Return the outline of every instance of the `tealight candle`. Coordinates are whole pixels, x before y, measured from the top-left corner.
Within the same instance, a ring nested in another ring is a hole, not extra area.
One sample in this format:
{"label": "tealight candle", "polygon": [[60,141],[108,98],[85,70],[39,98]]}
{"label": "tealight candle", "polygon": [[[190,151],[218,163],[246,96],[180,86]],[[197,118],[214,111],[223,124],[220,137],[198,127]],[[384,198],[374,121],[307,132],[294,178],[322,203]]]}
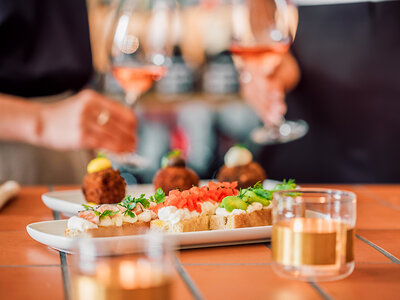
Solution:
{"label": "tealight candle", "polygon": [[354,252],[353,248],[354,230],[356,215],[356,197],[354,193],[335,190],[302,189],[293,191],[284,191],[275,193],[273,203],[273,222],[272,245],[274,268],[279,274],[290,278],[308,281],[323,281],[339,279],[348,276],[354,270]]}

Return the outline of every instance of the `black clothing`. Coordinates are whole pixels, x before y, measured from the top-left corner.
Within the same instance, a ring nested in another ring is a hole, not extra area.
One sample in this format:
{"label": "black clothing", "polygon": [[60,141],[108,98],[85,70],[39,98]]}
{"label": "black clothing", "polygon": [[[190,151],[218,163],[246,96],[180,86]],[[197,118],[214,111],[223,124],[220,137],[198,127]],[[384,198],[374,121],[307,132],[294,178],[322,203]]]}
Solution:
{"label": "black clothing", "polygon": [[295,178],[300,182],[400,182],[400,176],[400,1],[387,1],[389,2],[344,4],[299,7],[299,27],[293,47],[293,52],[299,63],[302,75],[299,86],[287,96],[288,110],[287,119],[304,119],[310,124],[310,130],[307,136],[300,140],[291,143],[263,148],[264,165],[271,178]]}
{"label": "black clothing", "polygon": [[0,93],[5,93],[27,97],[42,96],[56,94],[68,90],[80,90],[88,81],[92,73],[92,63],[86,2],[82,0],[70,0],[66,1],[50,0],[0,0]]}

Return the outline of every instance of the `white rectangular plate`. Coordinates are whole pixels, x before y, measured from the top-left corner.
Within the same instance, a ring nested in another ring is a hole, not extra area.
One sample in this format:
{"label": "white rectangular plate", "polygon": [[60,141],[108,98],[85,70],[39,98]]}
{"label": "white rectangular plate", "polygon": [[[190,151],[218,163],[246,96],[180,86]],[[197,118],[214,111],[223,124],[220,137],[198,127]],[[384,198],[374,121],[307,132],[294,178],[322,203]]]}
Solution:
{"label": "white rectangular plate", "polygon": [[[271,233],[272,226],[263,226],[259,227],[255,227],[225,230],[218,230],[169,234],[166,235],[172,239],[179,249],[185,249],[228,245],[258,243],[269,240]],[[54,220],[34,223],[30,224],[26,227],[28,234],[35,240],[57,250],[70,253],[73,249],[74,238],[66,237],[64,233],[67,225],[67,220]],[[98,238],[93,238],[93,242],[98,246],[97,249],[102,249],[100,255],[109,255],[122,254],[134,250],[132,247],[139,235],[133,235],[129,236],[125,236]]]}
{"label": "white rectangular plate", "polygon": [[[61,212],[69,216],[76,215],[82,208],[81,204],[87,203],[86,202],[83,195],[81,190],[69,190],[65,191],[59,191],[49,192],[42,195],[42,200],[46,206],[55,211]],[[127,186],[127,193],[134,196],[138,196],[141,194],[145,194],[148,196],[154,194],[154,186],[151,184],[141,184],[137,185]],[[265,189],[271,189],[279,182],[274,180],[265,180],[263,184]],[[200,186],[206,185],[209,180],[203,180],[200,182]]]}

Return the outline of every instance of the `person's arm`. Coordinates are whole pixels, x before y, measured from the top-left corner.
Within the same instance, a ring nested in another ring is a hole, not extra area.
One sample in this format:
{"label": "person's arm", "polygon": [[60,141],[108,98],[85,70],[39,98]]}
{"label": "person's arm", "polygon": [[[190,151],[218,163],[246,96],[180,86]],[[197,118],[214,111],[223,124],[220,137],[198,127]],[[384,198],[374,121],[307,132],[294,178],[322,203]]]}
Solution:
{"label": "person's arm", "polygon": [[137,140],[136,135],[137,121],[132,111],[120,104],[90,90],[85,90],[62,101],[50,104],[38,103],[8,95],[0,94],[0,140],[23,142],[59,150],[86,149],[104,149],[114,152],[126,152],[135,150]]}
{"label": "person's arm", "polygon": [[39,144],[42,127],[40,115],[41,105],[37,103],[27,101],[22,98],[4,94],[0,94],[0,140],[24,142],[34,144]]}

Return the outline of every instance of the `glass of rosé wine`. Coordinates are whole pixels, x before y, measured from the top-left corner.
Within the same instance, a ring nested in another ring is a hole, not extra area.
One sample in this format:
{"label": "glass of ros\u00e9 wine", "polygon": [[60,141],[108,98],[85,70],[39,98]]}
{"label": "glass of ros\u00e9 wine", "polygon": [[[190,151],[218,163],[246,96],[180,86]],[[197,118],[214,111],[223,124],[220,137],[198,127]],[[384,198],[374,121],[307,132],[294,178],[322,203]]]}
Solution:
{"label": "glass of ros\u00e9 wine", "polygon": [[167,69],[173,49],[171,38],[173,30],[173,24],[175,9],[175,1],[171,0],[126,0],[120,2],[120,6],[117,14],[112,37],[112,43],[110,56],[111,60],[111,69],[113,74],[125,92],[125,98],[126,104],[133,106],[137,101],[140,96],[151,88],[154,82],[160,79],[167,73]]}
{"label": "glass of ros\u00e9 wine", "polygon": [[[285,55],[289,51],[290,45],[294,39],[297,27],[298,19],[298,14],[297,7],[289,0],[232,0],[232,15],[231,42],[230,49],[236,66],[240,73],[239,77],[243,84],[249,83],[254,75],[259,75],[267,77],[273,74]],[[272,144],[283,143],[297,139],[305,135],[308,130],[308,126],[306,122],[302,120],[294,121],[286,121],[283,114],[278,122],[254,129],[251,133],[251,137],[254,142],[260,144]],[[285,97],[282,93],[281,97]]]}
{"label": "glass of ros\u00e9 wine", "polygon": [[[175,16],[175,1],[171,0],[120,0],[115,16],[115,20],[112,30],[110,30],[109,47],[110,68],[113,75],[125,92],[125,104],[133,108],[142,94],[146,92],[152,87],[154,82],[160,80],[167,72],[168,67],[173,50],[173,42],[171,41]],[[148,164],[147,159],[135,153],[130,153],[118,154],[102,151],[102,153],[118,165],[132,166],[136,168],[145,168]]]}

